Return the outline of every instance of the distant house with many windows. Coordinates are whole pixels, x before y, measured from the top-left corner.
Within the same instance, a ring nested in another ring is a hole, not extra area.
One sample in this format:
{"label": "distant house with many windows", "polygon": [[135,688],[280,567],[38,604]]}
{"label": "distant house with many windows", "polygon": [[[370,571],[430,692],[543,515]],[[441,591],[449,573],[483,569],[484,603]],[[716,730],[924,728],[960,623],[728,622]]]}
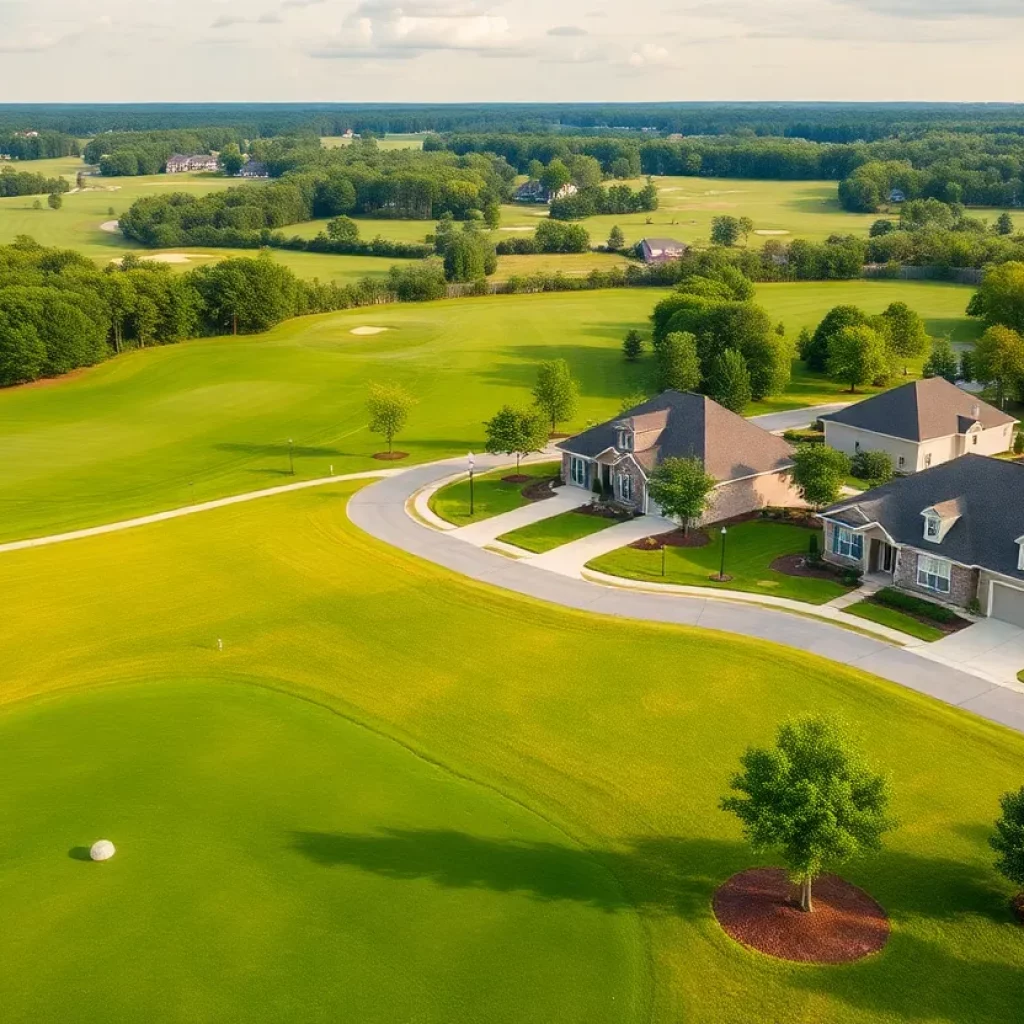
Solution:
{"label": "distant house with many windows", "polygon": [[857,496],[843,499],[820,514],[825,526],[825,558],[834,564],[856,567],[897,588],[963,608],[976,604],[983,614],[1024,628],[1024,466],[1007,461],[969,454],[908,477],[899,478]]}
{"label": "distant house with many windows", "polygon": [[826,444],[851,456],[861,451],[885,451],[892,460],[895,471],[902,474],[917,472],[949,461],[967,453],[994,455],[1011,449],[1015,418],[984,402],[941,377],[916,381],[882,393],[823,417]]}
{"label": "distant house with many windows", "polygon": [[577,186],[571,183],[567,183],[554,192],[549,191],[539,180],[530,180],[519,186],[514,193],[513,200],[519,203],[551,204],[554,200],[564,198],[578,192]]}
{"label": "distant house with many windows", "polygon": [[698,457],[717,482],[712,507],[703,522],[710,523],[770,506],[804,506],[791,480],[792,450],[788,443],[702,395],[669,390],[556,446],[562,450],[562,475],[565,485],[602,493],[624,507],[639,513],[659,514],[660,510],[647,493],[650,474],[666,459],[673,457]]}
{"label": "distant house with many windows", "polygon": [[657,264],[667,262],[681,258],[688,251],[688,246],[684,243],[673,239],[663,238],[644,238],[639,244],[638,251],[641,258],[646,264]]}
{"label": "distant house with many windows", "polygon": [[250,159],[239,169],[239,177],[251,179],[260,179],[269,177],[269,171],[266,164],[260,161]]}
{"label": "distant house with many windows", "polygon": [[173,154],[167,161],[165,170],[168,174],[203,171],[216,171],[219,167],[219,162],[217,156],[209,154],[197,154],[193,155]]}

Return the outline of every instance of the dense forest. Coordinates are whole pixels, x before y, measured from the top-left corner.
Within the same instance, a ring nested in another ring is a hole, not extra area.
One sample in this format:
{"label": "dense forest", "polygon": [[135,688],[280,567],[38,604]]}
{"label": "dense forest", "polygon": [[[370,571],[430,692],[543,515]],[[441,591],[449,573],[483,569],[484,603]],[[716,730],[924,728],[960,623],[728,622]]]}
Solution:
{"label": "dense forest", "polygon": [[104,176],[128,176],[157,174],[164,170],[168,158],[175,153],[199,154],[219,151],[232,144],[237,144],[243,140],[237,130],[207,126],[191,130],[158,130],[139,132],[110,132],[95,137],[83,148],[83,158],[87,163],[98,164]]}
{"label": "dense forest", "polygon": [[70,186],[65,178],[61,177],[48,178],[44,175],[28,171],[17,170],[10,166],[2,166],[0,170],[0,197],[7,197],[61,193],[69,191]]}
{"label": "dense forest", "polygon": [[0,156],[6,157],[12,160],[30,160],[58,158],[79,155],[79,144],[76,138],[62,133],[48,130],[23,129],[11,131],[6,134],[0,129]]}

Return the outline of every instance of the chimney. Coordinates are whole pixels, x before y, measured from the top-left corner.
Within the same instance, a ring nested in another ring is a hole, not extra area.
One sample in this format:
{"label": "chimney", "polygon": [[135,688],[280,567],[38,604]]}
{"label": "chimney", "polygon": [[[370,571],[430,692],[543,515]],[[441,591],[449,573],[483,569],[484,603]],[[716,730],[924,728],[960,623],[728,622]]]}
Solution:
{"label": "chimney", "polygon": [[971,412],[972,418],[976,420],[980,419],[980,406],[977,402],[972,405]]}

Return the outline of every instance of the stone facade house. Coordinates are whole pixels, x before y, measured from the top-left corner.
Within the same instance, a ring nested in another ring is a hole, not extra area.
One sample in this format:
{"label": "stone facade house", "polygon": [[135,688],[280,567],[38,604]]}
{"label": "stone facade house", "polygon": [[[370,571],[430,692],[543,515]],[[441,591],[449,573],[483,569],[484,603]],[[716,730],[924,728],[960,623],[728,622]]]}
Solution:
{"label": "stone facade house", "polygon": [[884,451],[891,457],[895,471],[900,474],[914,473],[949,461],[967,453],[994,455],[1010,450],[1016,419],[939,377],[912,382],[880,394],[823,417],[826,443],[852,457],[860,451]]}
{"label": "stone facade house", "polygon": [[911,476],[898,479],[833,505],[821,514],[825,529],[824,558],[835,564],[856,567],[887,585],[965,609],[976,603],[982,614],[1024,627],[1024,466],[1007,461],[969,454]]}
{"label": "stone facade house", "polygon": [[197,154],[193,155],[173,154],[167,161],[165,170],[168,174],[203,171],[215,171],[219,169],[218,157],[210,154]]}
{"label": "stone facade house", "polygon": [[710,510],[701,523],[705,525],[770,506],[804,506],[790,478],[792,450],[788,443],[702,395],[669,391],[557,445],[562,451],[562,479],[567,486],[599,492],[621,506],[642,514],[661,514],[648,492],[649,477],[661,462],[670,457],[700,457],[707,472],[718,481]]}
{"label": "stone facade house", "polygon": [[569,183],[562,186],[554,192],[549,191],[539,180],[531,179],[518,187],[515,191],[513,198],[513,202],[526,203],[551,204],[554,200],[564,198],[575,194],[579,191],[575,184]]}

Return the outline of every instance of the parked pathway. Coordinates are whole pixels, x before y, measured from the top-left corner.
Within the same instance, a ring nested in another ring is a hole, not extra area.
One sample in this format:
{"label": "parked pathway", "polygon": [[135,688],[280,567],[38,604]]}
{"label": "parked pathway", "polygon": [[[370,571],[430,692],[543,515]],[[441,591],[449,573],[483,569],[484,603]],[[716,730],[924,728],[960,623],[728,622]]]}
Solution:
{"label": "parked pathway", "polygon": [[609,586],[552,572],[541,572],[528,560],[514,560],[461,541],[448,532],[433,530],[407,515],[406,504],[420,490],[458,470],[458,460],[412,468],[396,476],[385,478],[357,492],[348,503],[349,518],[361,529],[380,540],[467,577],[523,595],[574,609],[633,619],[708,628],[774,642],[818,655],[859,669],[1024,732],[1024,696],[1008,688],[908,650],[810,617],[710,597],[669,595]]}

